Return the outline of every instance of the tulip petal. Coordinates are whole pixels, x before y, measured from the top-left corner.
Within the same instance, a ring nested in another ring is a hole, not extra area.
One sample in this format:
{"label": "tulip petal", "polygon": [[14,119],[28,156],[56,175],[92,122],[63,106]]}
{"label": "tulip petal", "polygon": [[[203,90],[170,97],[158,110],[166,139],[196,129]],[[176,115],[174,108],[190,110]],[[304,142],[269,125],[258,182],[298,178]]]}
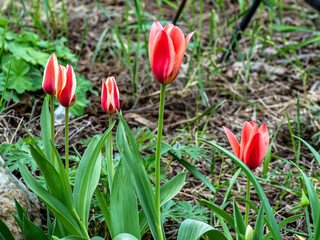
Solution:
{"label": "tulip petal", "polygon": [[51,95],[55,94],[56,90],[56,82],[58,77],[59,71],[58,66],[58,62],[55,54],[52,54],[49,58],[45,68],[44,73],[42,85],[43,89],[47,94]]}
{"label": "tulip petal", "polygon": [[251,132],[253,127],[252,126],[249,122],[246,121],[243,125],[242,129],[241,142],[240,158],[243,162],[244,157],[244,153],[245,149],[246,146],[249,141]]}
{"label": "tulip petal", "polygon": [[264,137],[262,133],[258,132],[252,138],[248,145],[244,154],[244,163],[252,170],[256,169],[261,163],[263,160],[266,154],[264,141]]}
{"label": "tulip petal", "polygon": [[226,134],[233,151],[234,155],[238,157],[239,158],[240,151],[240,147],[239,143],[233,133],[227,128],[223,126],[223,128]]}
{"label": "tulip petal", "polygon": [[[162,30],[163,30],[163,28],[161,24],[156,20],[155,20],[151,27],[150,33],[149,36],[149,42],[148,46],[149,50],[149,54],[151,57],[153,50],[154,41],[155,39],[157,34]],[[153,64],[151,62],[149,63]],[[151,60],[151,58],[149,59]]]}
{"label": "tulip petal", "polygon": [[66,71],[66,79],[64,88],[61,91],[59,95],[60,101],[59,101],[62,106],[66,107],[70,107],[70,105],[75,94],[75,86],[76,88],[75,76],[71,65],[69,65]]}
{"label": "tulip petal", "polygon": [[106,85],[105,80],[102,80],[102,86],[101,101],[101,106],[104,112],[107,112],[108,108],[107,109],[108,105],[107,107],[108,97],[108,90]]}
{"label": "tulip petal", "polygon": [[113,89],[114,93],[113,91],[114,106],[115,109],[118,110],[120,109],[119,97],[119,93],[116,83],[115,79],[114,78],[113,85]]}
{"label": "tulip petal", "polygon": [[175,61],[175,53],[173,44],[171,39],[168,35],[163,29],[162,31],[158,32],[154,42],[152,54],[150,56],[151,67],[153,74],[155,78],[159,83],[164,84],[166,83],[166,81],[172,72]]}

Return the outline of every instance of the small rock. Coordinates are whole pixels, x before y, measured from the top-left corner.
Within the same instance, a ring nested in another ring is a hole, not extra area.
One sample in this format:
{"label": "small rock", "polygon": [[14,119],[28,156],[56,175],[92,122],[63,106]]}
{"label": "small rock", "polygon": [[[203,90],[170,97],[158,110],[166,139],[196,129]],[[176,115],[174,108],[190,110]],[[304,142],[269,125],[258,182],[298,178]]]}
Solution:
{"label": "small rock", "polygon": [[2,166],[4,166],[4,162],[1,156],[0,157],[0,213],[0,217],[5,223],[8,227],[16,240],[23,240],[24,238],[21,231],[12,214],[12,213],[16,213],[15,203],[14,199],[16,199],[27,213],[31,221],[37,225],[41,226],[40,210],[40,206],[37,197],[26,188],[16,177],[9,173],[7,169]]}

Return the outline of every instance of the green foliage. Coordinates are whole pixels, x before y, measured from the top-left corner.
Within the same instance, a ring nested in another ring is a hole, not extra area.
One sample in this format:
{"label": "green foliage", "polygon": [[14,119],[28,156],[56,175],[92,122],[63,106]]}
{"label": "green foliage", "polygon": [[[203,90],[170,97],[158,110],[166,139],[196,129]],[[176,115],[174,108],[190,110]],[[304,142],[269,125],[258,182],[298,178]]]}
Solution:
{"label": "green foliage", "polygon": [[[0,145],[0,152],[2,156],[5,156],[5,164],[9,169],[9,171],[13,171],[18,169],[20,164],[26,165],[31,168],[31,169],[34,173],[37,169],[37,166],[31,155],[30,150],[28,145],[32,142],[31,138],[27,137],[28,138],[22,139],[20,138],[17,143],[13,144],[5,143]],[[40,139],[38,138],[34,138],[37,143],[41,146],[42,144]]]}
{"label": "green foliage", "polygon": [[[69,48],[63,45],[67,40],[63,38],[53,42],[45,41],[38,35],[32,32],[15,33],[11,31],[6,31],[4,42],[4,52],[0,61],[1,65],[0,82],[0,92],[4,92],[6,78],[9,77],[7,89],[12,91],[5,94],[3,99],[8,100],[12,97],[14,101],[18,101],[19,95],[27,91],[33,91],[40,90],[42,87],[43,72],[46,64],[51,53],[55,53],[58,59],[59,63],[63,65],[77,63],[77,57],[71,52]],[[82,76],[77,76],[76,103],[70,110],[72,117],[76,116],[83,115],[84,109],[90,102],[86,97],[86,93],[91,90],[91,93],[98,94],[92,90],[92,83],[88,81]],[[0,34],[4,34],[4,29],[0,26]],[[10,59],[12,61],[10,75],[9,73]]]}
{"label": "green foliage", "polygon": [[194,205],[188,202],[184,201],[179,201],[175,202],[171,200],[169,202],[165,204],[162,208],[162,220],[163,222],[167,220],[169,218],[171,218],[179,223],[180,223],[184,220],[189,218],[205,222],[209,219],[207,215],[208,209],[202,206],[198,205]]}

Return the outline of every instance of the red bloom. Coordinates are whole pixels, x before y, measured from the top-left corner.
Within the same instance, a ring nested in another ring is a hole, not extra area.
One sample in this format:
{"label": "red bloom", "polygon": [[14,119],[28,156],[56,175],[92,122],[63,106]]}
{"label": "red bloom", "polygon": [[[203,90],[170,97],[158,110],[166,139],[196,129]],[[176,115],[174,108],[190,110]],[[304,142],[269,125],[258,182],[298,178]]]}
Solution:
{"label": "red bloom", "polygon": [[112,77],[108,77],[106,81],[104,79],[102,82],[102,88],[101,101],[102,110],[108,114],[113,114],[118,110],[120,109],[119,96],[119,92],[117,87],[116,82],[113,76]]}
{"label": "red bloom", "polygon": [[252,170],[256,169],[261,163],[265,157],[269,147],[269,135],[265,122],[259,128],[254,122],[250,121],[251,122],[245,122],[242,129],[242,134],[241,145],[240,145],[232,132],[227,128],[223,126],[223,128],[227,136],[235,156],[236,156],[241,160]]}
{"label": "red bloom", "polygon": [[59,71],[58,66],[58,62],[55,54],[52,54],[48,60],[47,64],[44,71],[43,80],[43,84],[42,82],[43,89],[46,93],[50,95],[54,95],[56,92],[56,84],[58,76]]}
{"label": "red bloom", "polygon": [[178,75],[183,58],[184,54],[190,39],[194,32],[188,34],[186,38],[180,28],[175,26],[171,24],[166,25],[164,29],[158,21],[154,21],[152,25],[149,37],[149,56],[151,68],[154,76],[157,81],[161,84],[167,84],[172,82]]}
{"label": "red bloom", "polygon": [[64,107],[69,107],[73,105],[74,105],[76,98],[75,94],[76,86],[76,79],[75,74],[71,65],[67,65],[67,67],[61,66],[63,65],[59,65],[59,75],[57,83],[57,99],[60,104]]}

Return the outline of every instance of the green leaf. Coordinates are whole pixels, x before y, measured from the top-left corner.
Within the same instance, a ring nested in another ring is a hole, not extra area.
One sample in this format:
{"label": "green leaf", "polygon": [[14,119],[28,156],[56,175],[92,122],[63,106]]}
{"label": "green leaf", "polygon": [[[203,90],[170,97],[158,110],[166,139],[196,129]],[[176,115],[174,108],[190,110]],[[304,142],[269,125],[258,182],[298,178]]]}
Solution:
{"label": "green leaf", "polygon": [[40,123],[41,127],[42,138],[42,142],[44,146],[44,153],[46,157],[46,159],[50,162],[52,162],[52,147],[50,142],[51,136],[51,115],[49,111],[48,103],[46,99],[44,99],[43,105],[41,111]]}
{"label": "green leaf", "polygon": [[48,238],[42,230],[28,219],[26,216],[24,216],[23,221],[23,233],[25,237],[26,240],[48,240]]}
{"label": "green leaf", "polygon": [[298,139],[307,146],[314,156],[317,161],[320,167],[320,156],[318,152],[307,142],[301,138],[296,136],[293,136]]}
{"label": "green leaf", "polygon": [[[26,62],[22,60],[18,60],[14,57],[13,56],[11,67],[10,74],[9,76],[10,80],[8,83],[8,89],[13,89],[18,92],[17,93],[21,94],[22,93],[26,90],[28,90],[32,88],[33,81],[31,77],[26,74],[30,71],[30,67]],[[6,77],[7,75],[8,77],[9,67],[10,63],[8,63],[4,65],[2,69]]]}
{"label": "green leaf", "polygon": [[157,240],[159,240],[155,220],[157,219],[157,215],[155,207],[155,199],[153,190],[151,184],[150,184],[148,175],[142,163],[143,162],[141,157],[133,135],[129,127],[119,112],[118,111],[118,116],[120,121],[118,127],[116,136],[116,140],[118,148],[122,158],[126,161],[132,173],[134,181],[135,190],[139,200],[142,208],[145,214],[150,228],[153,236]]}
{"label": "green leaf", "polygon": [[235,229],[238,234],[237,239],[244,239],[244,237],[246,230],[245,221],[244,223],[243,217],[240,211],[236,202],[235,198],[233,198],[233,207],[234,215]]}
{"label": "green leaf", "polygon": [[63,238],[59,238],[55,236],[52,236],[52,239],[55,240],[86,240],[88,239],[76,236],[68,236]]}
{"label": "green leaf", "polygon": [[216,190],[209,180],[199,171],[196,168],[186,161],[178,158],[173,155],[170,154],[170,151],[169,154],[177,160],[181,164],[186,168],[189,169],[187,170],[193,174],[191,175],[193,175],[200,180],[214,193],[216,192]]}
{"label": "green leaf", "polygon": [[68,230],[71,234],[80,236],[82,235],[82,231],[76,220],[73,215],[73,214],[63,203],[53,196],[37,182],[34,178],[29,172],[25,166],[20,165],[19,169],[24,181],[28,186],[46,205],[55,216]]}
{"label": "green leaf", "polygon": [[[66,174],[62,166],[63,170],[60,169],[60,172],[58,173],[51,163],[46,159],[41,150],[37,149],[32,145],[30,145],[30,151],[45,179],[49,192],[56,198],[72,211],[75,209],[72,196],[71,187],[68,182]],[[60,165],[62,165],[61,159],[58,158],[58,164],[60,161]]]}
{"label": "green leaf", "polygon": [[264,202],[263,200],[260,209],[258,213],[258,215],[254,229],[254,233],[253,238],[255,240],[263,240],[264,226]]}
{"label": "green leaf", "polygon": [[306,175],[295,163],[291,162],[300,172],[303,177],[308,193],[310,203],[312,212],[311,210],[313,220],[314,230],[314,239],[320,239],[320,210],[319,212],[320,206],[320,200],[317,192],[313,185],[313,184],[312,180],[307,177]]}
{"label": "green leaf", "polygon": [[73,194],[77,212],[80,218],[87,228],[88,222],[89,213],[91,204],[91,200],[94,192],[99,181],[101,168],[101,155],[100,153],[103,146],[115,123],[115,121],[107,130],[98,142],[98,137],[93,138],[86,150],[80,162],[78,170]]}
{"label": "green leaf", "polygon": [[0,239],[7,240],[15,240],[12,234],[9,229],[0,217]]}
{"label": "green leaf", "polygon": [[110,201],[111,230],[112,238],[122,233],[128,233],[140,239],[140,235],[139,220],[137,201],[133,186],[132,176],[129,171],[130,171],[126,165],[126,163],[121,160],[118,166],[113,180]]}
{"label": "green leaf", "polygon": [[234,218],[225,211],[219,207],[205,200],[202,200],[201,198],[200,203],[201,203],[208,207],[216,213],[214,214],[221,216],[234,230],[235,228]]}
{"label": "green leaf", "polygon": [[95,191],[95,195],[98,201],[99,207],[100,205],[101,212],[105,219],[108,229],[111,229],[111,224],[110,213],[108,207],[107,202],[103,196],[98,186],[97,187]]}
{"label": "green leaf", "polygon": [[112,240],[138,240],[136,237],[130,234],[124,233],[118,235]]}
{"label": "green leaf", "polygon": [[[261,186],[252,172],[242,161],[229,151],[216,144],[203,139],[200,141],[202,141],[216,148],[225,154],[233,160],[245,173],[250,180],[254,187],[261,201],[267,198]],[[265,201],[265,209],[267,218],[267,222],[275,240],[282,240],[282,239],[274,214],[270,205],[268,201]]]}
{"label": "green leaf", "polygon": [[189,219],[187,219],[181,224],[178,235],[178,240],[184,240],[188,239],[197,240],[203,235],[207,235],[208,236],[210,240],[227,240],[227,238],[219,231],[215,229],[211,226],[203,222],[195,220]]}

